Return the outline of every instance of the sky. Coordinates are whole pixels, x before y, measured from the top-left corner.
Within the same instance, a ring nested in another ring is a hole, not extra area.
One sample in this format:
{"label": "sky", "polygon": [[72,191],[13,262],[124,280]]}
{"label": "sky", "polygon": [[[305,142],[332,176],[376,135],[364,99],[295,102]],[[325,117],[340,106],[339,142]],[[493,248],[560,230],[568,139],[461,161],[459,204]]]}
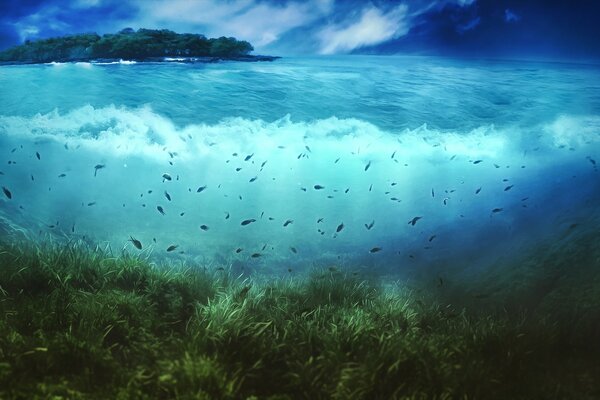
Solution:
{"label": "sky", "polygon": [[362,1],[354,0],[0,0],[0,50],[19,44],[24,41],[76,33],[95,32],[99,34],[115,32],[126,27],[137,28],[169,29],[179,32],[202,33],[209,37],[231,36],[253,43],[256,54],[290,55],[307,54],[408,54],[508,58],[600,60],[600,0],[407,0],[403,1],[381,0]]}

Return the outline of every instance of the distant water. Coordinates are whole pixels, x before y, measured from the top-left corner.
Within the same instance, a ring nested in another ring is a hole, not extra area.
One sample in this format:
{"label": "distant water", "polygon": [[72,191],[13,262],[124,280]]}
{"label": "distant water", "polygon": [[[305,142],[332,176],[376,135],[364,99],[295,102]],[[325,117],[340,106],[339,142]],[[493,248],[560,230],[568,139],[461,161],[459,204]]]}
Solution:
{"label": "distant water", "polygon": [[[276,273],[316,265],[345,265],[391,272],[432,265],[467,263],[474,266],[492,263],[576,229],[597,229],[600,198],[600,70],[597,66],[551,63],[467,61],[419,57],[350,56],[319,58],[284,58],[271,63],[168,64],[127,64],[93,65],[87,63],[0,67],[0,184],[11,192],[12,200],[0,192],[0,216],[10,225],[21,228],[32,240],[50,235],[110,244],[112,250],[138,252],[127,239],[138,238],[154,260],[165,257]],[[179,246],[167,254],[169,245]]]}

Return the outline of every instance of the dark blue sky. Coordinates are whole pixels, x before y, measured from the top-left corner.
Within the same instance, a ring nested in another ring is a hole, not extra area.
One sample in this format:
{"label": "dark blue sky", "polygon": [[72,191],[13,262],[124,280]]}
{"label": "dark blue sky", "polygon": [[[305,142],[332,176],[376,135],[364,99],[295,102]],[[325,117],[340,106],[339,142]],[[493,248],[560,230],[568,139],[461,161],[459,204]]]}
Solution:
{"label": "dark blue sky", "polygon": [[96,32],[100,34],[119,30],[125,27],[168,28],[180,32],[204,33],[208,36],[232,36],[252,42],[258,53],[288,54],[329,54],[352,53],[387,54],[419,54],[510,58],[600,60],[600,0],[419,0],[401,1],[379,0],[366,1],[348,0],[293,0],[60,0],[0,0],[0,49],[19,44],[24,40],[64,35],[69,33]]}

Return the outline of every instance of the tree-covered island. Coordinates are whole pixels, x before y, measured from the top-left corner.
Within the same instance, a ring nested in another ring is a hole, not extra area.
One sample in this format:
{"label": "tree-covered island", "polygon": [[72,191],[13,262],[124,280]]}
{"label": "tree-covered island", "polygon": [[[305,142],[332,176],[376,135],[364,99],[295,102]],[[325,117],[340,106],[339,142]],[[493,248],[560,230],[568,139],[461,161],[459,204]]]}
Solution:
{"label": "tree-covered island", "polygon": [[0,63],[35,63],[114,60],[157,61],[174,58],[190,62],[212,62],[222,60],[255,61],[271,61],[279,57],[249,55],[255,49],[248,41],[240,41],[232,37],[207,38],[203,35],[186,33],[181,34],[168,30],[140,29],[136,31],[130,28],[126,28],[115,34],[105,34],[101,36],[95,33],[80,34],[34,41],[27,41],[23,44],[0,52]]}

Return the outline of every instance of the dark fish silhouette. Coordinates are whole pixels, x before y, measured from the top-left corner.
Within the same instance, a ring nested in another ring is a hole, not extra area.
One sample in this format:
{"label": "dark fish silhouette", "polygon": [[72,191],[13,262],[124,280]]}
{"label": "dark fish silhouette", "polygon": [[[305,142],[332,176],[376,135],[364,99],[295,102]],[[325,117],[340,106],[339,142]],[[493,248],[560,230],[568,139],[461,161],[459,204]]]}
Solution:
{"label": "dark fish silhouette", "polygon": [[374,247],[368,252],[372,253],[376,253],[382,250],[382,248],[378,247]]}
{"label": "dark fish silhouette", "polygon": [[253,253],[251,256],[251,258],[256,258],[261,257],[261,254],[259,253]]}
{"label": "dark fish silhouette", "polygon": [[203,224],[203,225],[200,226],[200,229],[204,231],[208,231],[209,229],[209,227],[208,226]]}
{"label": "dark fish silhouette", "polygon": [[254,153],[253,153],[249,155],[247,155],[244,159],[244,161],[248,161],[253,157]]}
{"label": "dark fish silhouette", "polygon": [[58,178],[62,178],[66,177],[66,174],[62,173],[63,174],[58,175]]}
{"label": "dark fish silhouette", "polygon": [[289,219],[285,221],[283,225],[283,227],[287,227],[288,225],[293,223],[293,220],[289,220]]}
{"label": "dark fish silhouette", "polygon": [[246,219],[241,222],[241,225],[243,226],[250,225],[248,224],[252,223],[257,221],[254,219]]}
{"label": "dark fish silhouette", "polygon": [[290,247],[291,252],[295,254],[297,254],[297,249],[294,247]]}
{"label": "dark fish silhouette", "polygon": [[243,249],[242,248],[238,248],[234,251],[237,253],[239,253],[243,251]]}
{"label": "dark fish silhouette", "polygon": [[391,156],[391,159],[394,159],[396,152],[397,151],[394,151]]}
{"label": "dark fish silhouette", "polygon": [[165,180],[170,181],[172,180],[172,178],[168,173],[164,173],[162,176],[163,180],[164,183]]}
{"label": "dark fish silhouette", "polygon": [[492,213],[497,213],[503,211],[503,208],[494,208],[492,211]]}
{"label": "dark fish silhouette", "polygon": [[258,177],[256,176],[252,178],[248,181],[251,183],[257,180]]}
{"label": "dark fish silhouette", "polygon": [[206,189],[207,187],[207,185],[206,185],[199,187],[196,192],[199,193],[200,193]]}
{"label": "dark fish silhouette", "polygon": [[[137,249],[142,250],[142,243],[138,240],[130,236],[129,242],[130,240],[132,243]],[[74,231],[74,227],[73,225],[73,229]]]}
{"label": "dark fish silhouette", "polygon": [[509,190],[513,187],[514,187],[514,185],[511,185],[507,186],[504,190],[504,191],[508,191]]}
{"label": "dark fish silhouette", "polygon": [[171,252],[175,250],[180,246],[177,245],[170,245],[166,250],[167,252]]}
{"label": "dark fish silhouette", "polygon": [[91,202],[87,203],[87,206],[93,206],[97,203],[95,202]]}
{"label": "dark fish silhouette", "polygon": [[261,165],[260,169],[261,167],[261,169],[266,165],[267,161],[264,161]]}
{"label": "dark fish silhouette", "polygon": [[482,188],[480,186],[475,192],[475,194],[479,194]]}
{"label": "dark fish silhouette", "polygon": [[433,188],[432,187],[431,192],[432,198],[436,197],[435,196],[435,193]]}
{"label": "dark fish silhouette", "polygon": [[474,163],[472,164],[478,164],[482,162],[484,160],[477,160],[472,162]]}
{"label": "dark fish silhouette", "polygon": [[337,158],[334,162],[334,164],[338,163],[340,159],[341,158]]}
{"label": "dark fish silhouette", "polygon": [[325,188],[324,186],[320,185],[314,185],[314,189],[317,190],[321,190]]}
{"label": "dark fish silhouette", "polygon": [[307,151],[312,153],[312,152],[309,146],[307,145],[305,145],[305,148]]}
{"label": "dark fish silhouette", "polygon": [[336,229],[336,233],[337,233],[341,232],[344,228],[344,224],[342,223],[338,225]]}
{"label": "dark fish silhouette", "polygon": [[185,212],[182,212],[178,215],[183,216],[185,215]]}
{"label": "dark fish silhouette", "polygon": [[96,177],[98,170],[105,168],[105,165],[103,164],[98,164],[93,168],[95,169],[94,173],[94,177]]}
{"label": "dark fish silhouette", "polygon": [[369,230],[374,226],[374,219],[371,223],[367,224],[365,224],[366,229]]}
{"label": "dark fish silhouette", "polygon": [[350,188],[346,188],[344,192],[346,194],[349,192]]}
{"label": "dark fish silhouette", "polygon": [[9,189],[5,188],[7,187],[2,186],[2,188],[3,192],[8,199],[12,199],[12,194]]}
{"label": "dark fish silhouette", "polygon": [[307,191],[307,189],[303,187],[302,187],[299,189],[305,192]]}
{"label": "dark fish silhouette", "polygon": [[432,235],[432,237],[431,235],[428,241],[431,242],[436,238],[436,235]]}
{"label": "dark fish silhouette", "polygon": [[229,212],[225,212],[226,216],[225,217],[226,220],[230,218],[230,216]]}
{"label": "dark fish silhouette", "polygon": [[241,167],[237,167],[236,170],[236,172],[239,172],[242,168]]}
{"label": "dark fish silhouette", "polygon": [[166,191],[164,191],[164,194],[168,201],[171,201],[171,197],[169,193]]}
{"label": "dark fish silhouette", "polygon": [[38,154],[40,153],[36,151],[36,153],[35,153],[38,160],[42,159],[41,158],[40,154]]}
{"label": "dark fish silhouette", "polygon": [[373,185],[371,184],[369,187],[369,192],[373,191],[372,190]]}
{"label": "dark fish silhouette", "polygon": [[324,218],[319,218],[317,221],[317,223],[319,223],[323,222]]}
{"label": "dark fish silhouette", "polygon": [[364,169],[364,171],[367,171],[369,169],[371,165],[371,161],[369,161],[366,165]]}
{"label": "dark fish silhouette", "polygon": [[157,209],[160,214],[165,215],[165,214],[164,210],[162,206],[157,206]]}
{"label": "dark fish silhouette", "polygon": [[410,225],[415,226],[416,222],[421,219],[423,218],[420,216],[416,216],[418,217],[415,217],[407,223]]}

